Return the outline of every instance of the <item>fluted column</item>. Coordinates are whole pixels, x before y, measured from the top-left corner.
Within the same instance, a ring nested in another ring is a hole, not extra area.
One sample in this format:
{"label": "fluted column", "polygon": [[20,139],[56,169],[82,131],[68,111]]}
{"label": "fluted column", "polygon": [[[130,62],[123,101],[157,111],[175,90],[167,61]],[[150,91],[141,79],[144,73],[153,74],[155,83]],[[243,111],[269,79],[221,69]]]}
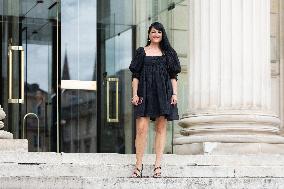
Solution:
{"label": "fluted column", "polygon": [[190,40],[189,85],[189,110],[182,118],[179,124],[182,128],[181,133],[185,137],[179,137],[174,140],[176,145],[199,142],[269,142],[280,143],[284,141],[282,138],[273,137],[279,130],[280,119],[270,109],[271,98],[270,53],[270,0],[190,0],[189,13],[190,11],[190,22],[189,26]]}

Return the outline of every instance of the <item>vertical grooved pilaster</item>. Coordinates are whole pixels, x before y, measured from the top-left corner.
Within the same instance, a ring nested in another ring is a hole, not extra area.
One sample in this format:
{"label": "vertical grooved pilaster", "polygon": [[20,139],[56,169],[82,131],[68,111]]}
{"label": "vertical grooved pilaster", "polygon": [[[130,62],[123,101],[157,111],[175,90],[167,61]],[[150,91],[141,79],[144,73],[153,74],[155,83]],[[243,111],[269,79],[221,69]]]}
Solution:
{"label": "vertical grooved pilaster", "polygon": [[189,113],[194,113],[201,112],[206,113],[214,111],[233,111],[238,110],[267,111],[270,107],[270,72],[269,55],[270,23],[269,19],[270,13],[269,9],[270,5],[269,0],[190,0],[191,9],[190,12],[190,58],[189,95]]}

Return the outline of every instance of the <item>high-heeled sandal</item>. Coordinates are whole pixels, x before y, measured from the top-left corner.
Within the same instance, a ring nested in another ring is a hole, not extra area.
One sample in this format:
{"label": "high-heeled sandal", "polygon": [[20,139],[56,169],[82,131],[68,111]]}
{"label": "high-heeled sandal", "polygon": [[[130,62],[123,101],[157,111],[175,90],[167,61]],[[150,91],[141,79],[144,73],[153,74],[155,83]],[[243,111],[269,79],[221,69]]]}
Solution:
{"label": "high-heeled sandal", "polygon": [[[155,178],[160,178],[161,176],[161,172],[157,172],[153,174],[155,175],[152,176]],[[161,169],[161,166],[157,167],[155,167],[154,170],[154,172],[158,169],[162,170]]]}
{"label": "high-heeled sandal", "polygon": [[[137,166],[135,169],[133,173],[132,178],[142,178],[143,167],[143,163],[141,169],[141,171]],[[137,172],[138,170],[139,174]]]}

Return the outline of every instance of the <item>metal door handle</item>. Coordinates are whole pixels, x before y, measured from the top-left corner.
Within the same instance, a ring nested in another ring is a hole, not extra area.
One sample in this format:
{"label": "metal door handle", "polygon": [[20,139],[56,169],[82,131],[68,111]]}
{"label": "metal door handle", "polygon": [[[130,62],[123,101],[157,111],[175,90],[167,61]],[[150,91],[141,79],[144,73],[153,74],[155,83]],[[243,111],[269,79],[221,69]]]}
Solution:
{"label": "metal door handle", "polygon": [[[119,111],[118,108],[119,110],[118,103],[118,89],[119,79],[117,78],[107,78],[107,122],[119,122],[118,111]],[[115,113],[116,117],[114,119],[110,118],[110,112],[109,114],[110,106],[109,102],[110,100],[109,94],[110,96],[109,89],[110,87],[109,86],[110,82],[116,82],[116,115]]]}
{"label": "metal door handle", "polygon": [[[9,86],[8,84],[9,90],[8,99],[8,103],[24,103],[24,50],[22,46],[9,46],[8,50],[9,50],[8,56],[9,58],[9,76],[8,81],[9,79]],[[13,51],[21,51],[21,88],[21,94],[19,99],[14,99],[12,98],[13,90],[13,78],[12,74],[13,66],[12,64],[13,60]]]}

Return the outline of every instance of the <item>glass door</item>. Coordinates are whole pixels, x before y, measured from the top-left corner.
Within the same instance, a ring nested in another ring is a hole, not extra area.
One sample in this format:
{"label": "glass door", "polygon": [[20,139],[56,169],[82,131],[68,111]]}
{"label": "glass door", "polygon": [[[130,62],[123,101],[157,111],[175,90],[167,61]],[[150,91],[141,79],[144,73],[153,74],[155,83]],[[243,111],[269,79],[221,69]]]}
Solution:
{"label": "glass door", "polygon": [[[99,148],[101,152],[108,153],[133,153],[133,140],[134,132],[133,125],[132,106],[130,102],[131,96],[131,74],[128,68],[132,58],[133,42],[132,38],[133,28],[128,29],[107,39],[100,38],[100,53],[105,55],[99,60],[106,63],[100,65],[99,69],[102,74],[101,81],[98,83],[100,91],[100,96],[99,105],[100,111],[98,116],[100,120],[99,129]],[[104,31],[101,27],[99,34],[103,35]]]}
{"label": "glass door", "polygon": [[104,1],[97,1],[97,63],[97,95],[97,120],[98,152],[107,153],[125,153],[130,154],[134,152],[134,144],[135,126],[132,113],[132,106],[130,102],[131,98],[131,74],[128,68],[132,58],[135,48],[135,37],[136,29],[133,16],[134,11],[135,1],[129,0],[119,0],[113,1],[108,0]]}
{"label": "glass door", "polygon": [[96,58],[97,54],[96,45],[97,41],[96,30],[96,21],[97,11],[96,0],[85,1],[73,0],[61,0],[61,53],[61,86],[61,107],[59,107],[60,119],[60,148],[62,152],[82,153],[97,152],[97,81],[97,67]]}
{"label": "glass door", "polygon": [[57,98],[57,83],[58,61],[58,2],[51,0],[2,0],[1,4],[3,8],[1,25],[2,55],[1,63],[2,73],[2,88],[4,92],[1,92],[1,101],[7,114],[6,125],[6,129],[12,133],[15,138],[28,138],[28,151],[57,151],[56,141],[57,119],[56,108],[58,103]]}

